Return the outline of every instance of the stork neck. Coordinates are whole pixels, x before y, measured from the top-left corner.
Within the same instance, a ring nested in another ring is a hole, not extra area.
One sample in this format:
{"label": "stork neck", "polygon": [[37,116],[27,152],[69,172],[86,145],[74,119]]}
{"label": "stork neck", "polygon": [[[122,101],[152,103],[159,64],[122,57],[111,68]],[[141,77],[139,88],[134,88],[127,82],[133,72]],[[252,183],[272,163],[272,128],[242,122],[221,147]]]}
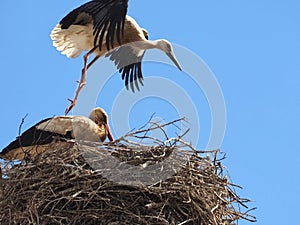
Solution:
{"label": "stork neck", "polygon": [[160,49],[159,40],[145,40],[147,41],[143,41],[135,42],[134,45],[140,49],[144,50],[157,48]]}
{"label": "stork neck", "polygon": [[159,44],[160,40],[149,40],[147,41],[148,49],[159,48],[160,50],[160,45]]}

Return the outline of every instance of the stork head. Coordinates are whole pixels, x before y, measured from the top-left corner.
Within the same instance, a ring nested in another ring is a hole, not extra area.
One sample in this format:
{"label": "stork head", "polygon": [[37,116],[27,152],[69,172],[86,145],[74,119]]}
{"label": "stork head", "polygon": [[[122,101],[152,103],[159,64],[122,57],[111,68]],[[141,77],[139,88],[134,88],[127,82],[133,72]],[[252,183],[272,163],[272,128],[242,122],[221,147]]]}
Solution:
{"label": "stork head", "polygon": [[102,124],[107,124],[108,122],[108,116],[107,114],[102,108],[98,107],[94,109],[90,112],[89,118],[95,122],[95,123],[99,125]]}
{"label": "stork head", "polygon": [[107,137],[108,137],[110,141],[112,141],[114,140],[108,123],[108,116],[106,112],[102,108],[98,107],[94,109],[93,109],[90,114],[89,117],[92,121],[93,120],[99,127],[104,125],[107,133]]}
{"label": "stork head", "polygon": [[180,70],[182,70],[182,68],[175,55],[171,44],[168,40],[162,39],[163,40],[158,40],[157,43],[157,48],[161,50],[167,54],[167,55],[173,62],[177,67]]}

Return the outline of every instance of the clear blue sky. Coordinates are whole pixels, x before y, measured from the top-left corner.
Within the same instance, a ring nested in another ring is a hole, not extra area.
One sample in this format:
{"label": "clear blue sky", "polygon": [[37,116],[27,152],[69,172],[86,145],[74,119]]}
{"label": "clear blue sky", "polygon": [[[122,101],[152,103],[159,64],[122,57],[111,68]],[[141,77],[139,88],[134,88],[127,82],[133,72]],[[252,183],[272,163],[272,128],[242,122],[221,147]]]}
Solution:
{"label": "clear blue sky", "polygon": [[[299,192],[300,146],[299,142],[300,126],[300,28],[300,2],[296,0],[244,0],[212,1],[194,0],[186,1],[154,0],[150,1],[130,0],[129,14],[148,30],[150,39],[165,38],[194,52],[209,66],[218,81],[224,96],[227,112],[227,128],[221,149],[227,154],[227,159],[223,162],[229,171],[233,182],[245,187],[238,194],[256,201],[249,206],[257,206],[255,213],[259,224],[271,225],[295,224],[298,219]],[[0,122],[0,145],[1,149],[16,138],[22,117],[28,114],[22,129],[24,130],[44,118],[62,114],[68,103],[66,99],[72,97],[82,65],[82,57],[75,59],[68,59],[60,54],[52,45],[49,35],[52,29],[66,13],[84,2],[80,0],[69,1],[65,0],[43,1],[30,0],[24,1],[11,1],[5,0],[0,2],[1,38],[1,80],[0,97],[2,104]],[[143,68],[145,77],[162,73],[187,90],[192,100],[201,106],[196,109],[203,107],[201,118],[202,131],[197,146],[202,147],[209,134],[209,126],[210,120],[205,99],[195,91],[187,76],[182,73],[177,72],[175,68],[153,63],[144,63]],[[164,101],[149,98],[138,104],[131,111],[130,120],[133,127],[143,124],[154,111],[158,117],[168,120],[177,117],[170,105],[160,106]],[[124,86],[118,74],[114,74],[101,99],[96,102],[110,112],[111,101]],[[250,223],[241,222],[242,225]]]}

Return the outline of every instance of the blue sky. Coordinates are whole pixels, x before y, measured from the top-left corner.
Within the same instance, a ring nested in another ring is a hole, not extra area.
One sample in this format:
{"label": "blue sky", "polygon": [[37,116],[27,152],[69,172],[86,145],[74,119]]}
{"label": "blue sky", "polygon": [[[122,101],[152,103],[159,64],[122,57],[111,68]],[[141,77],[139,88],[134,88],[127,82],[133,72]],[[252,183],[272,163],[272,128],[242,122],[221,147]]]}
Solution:
{"label": "blue sky", "polygon": [[[137,20],[140,25],[148,30],[150,39],[164,38],[188,49],[201,58],[214,74],[221,88],[225,100],[227,115],[227,127],[221,150],[226,152],[227,159],[223,162],[229,171],[233,182],[245,187],[238,194],[256,201],[249,206],[259,207],[254,213],[258,220],[257,224],[270,224],[274,225],[293,224],[298,220],[299,185],[300,153],[299,135],[300,97],[299,93],[300,85],[300,2],[295,0],[280,1],[276,0],[252,0],[204,1],[200,0],[182,1],[146,1],[130,0],[129,14]],[[18,128],[23,117],[29,113],[22,128],[24,130],[44,118],[63,114],[68,103],[66,99],[72,97],[82,68],[82,57],[75,59],[68,59],[57,51],[52,45],[49,35],[52,29],[66,13],[84,2],[79,0],[68,1],[64,0],[44,1],[29,0],[25,1],[11,1],[5,0],[0,2],[1,12],[1,71],[2,86],[0,90],[0,97],[2,104],[0,122],[0,148],[4,147],[18,135]],[[156,63],[146,62],[143,66],[144,76],[162,76],[184,88],[197,107],[201,128],[198,147],[202,148],[209,135],[211,120],[207,100],[184,72],[180,73],[174,67]],[[129,121],[131,127],[137,127],[147,121],[152,113],[156,111],[156,116],[168,121],[177,117],[176,111],[168,101],[150,97],[143,100],[132,109]],[[123,83],[117,73],[111,77],[96,103],[110,112],[113,100],[123,87]],[[239,224],[249,224],[247,221]]]}

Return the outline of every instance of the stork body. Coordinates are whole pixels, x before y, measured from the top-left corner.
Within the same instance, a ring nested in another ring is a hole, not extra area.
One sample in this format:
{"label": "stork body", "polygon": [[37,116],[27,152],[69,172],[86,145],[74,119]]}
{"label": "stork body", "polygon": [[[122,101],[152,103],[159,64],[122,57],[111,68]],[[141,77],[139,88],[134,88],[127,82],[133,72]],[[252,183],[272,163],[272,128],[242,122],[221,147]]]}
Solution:
{"label": "stork body", "polygon": [[9,144],[6,148],[4,148],[0,154],[0,158],[8,160],[23,160],[27,156],[33,157],[45,151],[50,144],[61,138],[65,140],[71,139],[88,141],[97,142],[101,141],[102,142],[108,137],[111,142],[113,139],[109,126],[106,112],[100,108],[95,108],[90,114],[89,118],[81,116],[60,116],[44,119],[27,130],[14,141]]}
{"label": "stork body", "polygon": [[[141,28],[135,20],[126,14],[127,12],[128,0],[93,0],[75,9],[62,19],[58,25],[51,31],[51,37],[53,41],[53,45],[63,54],[70,58],[78,57],[84,51],[88,51],[84,56],[84,64],[80,81],[73,100],[71,100],[71,105],[65,110],[66,115],[76,103],[79,94],[86,82],[86,71],[97,59],[103,56],[109,57],[114,62],[121,73],[127,89],[129,86],[134,93],[135,88],[139,91],[139,85],[143,85],[143,79],[141,67],[141,61],[146,50],[156,48],[166,53],[181,71],[181,67],[174,54],[170,42],[164,39],[152,41],[148,40],[148,33],[145,29]],[[95,56],[88,64],[88,57],[94,52]]]}
{"label": "stork body", "polygon": [[[62,24],[58,24],[51,32],[51,37],[53,41],[53,45],[64,55],[65,55],[69,58],[76,58],[84,51],[94,50],[91,52],[94,53],[97,57],[101,57],[108,53],[105,38],[101,45],[95,48],[94,41],[96,37],[93,33],[93,25],[89,23],[85,25],[70,25],[68,29],[62,29]],[[127,44],[132,42],[147,41],[146,34],[147,36],[147,31],[141,28],[135,20],[131,17],[126,15],[125,19],[124,28],[124,34],[119,44],[115,35],[114,41],[112,42],[112,46],[117,47],[121,45]],[[87,21],[89,16],[86,14]],[[146,51],[146,46],[145,49],[141,49]],[[140,48],[136,50],[141,50]]]}

